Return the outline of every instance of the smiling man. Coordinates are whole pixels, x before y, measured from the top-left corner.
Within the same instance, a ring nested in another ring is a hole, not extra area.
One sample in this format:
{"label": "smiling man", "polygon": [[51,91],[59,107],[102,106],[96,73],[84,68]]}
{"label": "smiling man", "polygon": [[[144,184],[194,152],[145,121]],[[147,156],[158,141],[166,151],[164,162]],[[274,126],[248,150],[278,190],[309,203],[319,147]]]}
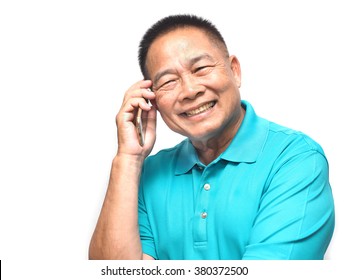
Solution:
{"label": "smiling man", "polygon": [[[328,175],[328,164],[322,148],[306,135],[274,123],[257,116],[250,103],[241,100],[239,89],[241,85],[241,71],[238,59],[229,53],[223,38],[214,25],[207,20],[191,15],[177,15],[161,19],[147,31],[139,46],[139,63],[145,79],[133,84],[125,94],[122,106],[116,118],[118,130],[118,151],[113,161],[107,194],[90,244],[89,255],[90,259],[323,259],[334,229],[334,205]],[[173,148],[164,150],[153,156],[149,156],[155,142],[157,110],[170,129],[188,138]],[[144,143],[139,143],[135,122],[138,111],[143,111]]]}

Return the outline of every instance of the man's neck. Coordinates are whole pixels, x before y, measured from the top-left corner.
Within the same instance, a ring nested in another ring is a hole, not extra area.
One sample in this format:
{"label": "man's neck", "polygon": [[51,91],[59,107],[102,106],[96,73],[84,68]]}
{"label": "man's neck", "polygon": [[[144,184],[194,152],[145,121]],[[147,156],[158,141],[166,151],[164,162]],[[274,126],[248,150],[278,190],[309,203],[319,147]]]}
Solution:
{"label": "man's neck", "polygon": [[245,115],[245,111],[242,107],[241,113],[238,119],[221,130],[221,132],[216,134],[216,136],[212,137],[207,140],[192,140],[192,143],[196,150],[199,158],[201,162],[207,165],[217,158],[221,154],[225,151],[230,144],[234,138],[237,132],[240,127]]}

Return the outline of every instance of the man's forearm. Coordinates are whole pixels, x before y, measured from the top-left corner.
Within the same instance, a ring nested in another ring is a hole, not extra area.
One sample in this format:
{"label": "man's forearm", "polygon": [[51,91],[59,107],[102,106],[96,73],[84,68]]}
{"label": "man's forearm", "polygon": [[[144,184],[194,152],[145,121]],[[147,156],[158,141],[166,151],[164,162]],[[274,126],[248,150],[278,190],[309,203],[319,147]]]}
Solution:
{"label": "man's forearm", "polygon": [[138,188],[143,160],[136,157],[121,155],[117,155],[113,161],[108,189],[106,195],[98,221],[90,244],[89,253],[89,259],[142,259],[142,251],[139,234],[138,223]]}

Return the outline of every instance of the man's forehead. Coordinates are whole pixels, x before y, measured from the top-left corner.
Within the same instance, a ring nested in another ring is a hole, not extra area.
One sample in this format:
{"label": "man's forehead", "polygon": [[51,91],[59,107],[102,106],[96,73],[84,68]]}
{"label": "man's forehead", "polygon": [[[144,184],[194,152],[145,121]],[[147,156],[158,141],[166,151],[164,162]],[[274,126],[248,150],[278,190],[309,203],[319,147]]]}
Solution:
{"label": "man's forehead", "polygon": [[[153,70],[157,73],[150,73],[156,76],[163,76],[162,73],[158,74],[160,72],[170,73],[176,63],[189,67],[195,63],[202,60],[208,60],[212,62],[220,60],[221,50],[205,32],[206,31],[193,27],[187,28],[178,28],[161,36],[154,40],[148,51],[146,64],[149,71]],[[155,70],[152,68],[155,64]],[[166,63],[170,62],[170,66]]]}

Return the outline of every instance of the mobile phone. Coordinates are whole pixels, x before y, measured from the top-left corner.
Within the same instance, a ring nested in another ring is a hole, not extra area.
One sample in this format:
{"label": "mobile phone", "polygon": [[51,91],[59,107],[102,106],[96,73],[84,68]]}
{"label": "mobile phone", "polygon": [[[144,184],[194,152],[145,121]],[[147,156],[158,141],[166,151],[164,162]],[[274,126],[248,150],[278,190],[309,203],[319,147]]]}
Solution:
{"label": "mobile phone", "polygon": [[137,115],[135,120],[135,124],[137,132],[139,143],[142,147],[144,144],[144,134],[142,120],[142,109],[140,108],[138,108]]}
{"label": "mobile phone", "polygon": [[[135,121],[136,131],[137,129],[138,140],[140,145],[143,146],[145,141],[145,132],[143,128],[142,119],[142,114],[143,110],[139,107],[137,113]],[[149,91],[151,91],[151,89],[149,88],[146,89]],[[149,102],[149,100],[145,99],[148,104]]]}

